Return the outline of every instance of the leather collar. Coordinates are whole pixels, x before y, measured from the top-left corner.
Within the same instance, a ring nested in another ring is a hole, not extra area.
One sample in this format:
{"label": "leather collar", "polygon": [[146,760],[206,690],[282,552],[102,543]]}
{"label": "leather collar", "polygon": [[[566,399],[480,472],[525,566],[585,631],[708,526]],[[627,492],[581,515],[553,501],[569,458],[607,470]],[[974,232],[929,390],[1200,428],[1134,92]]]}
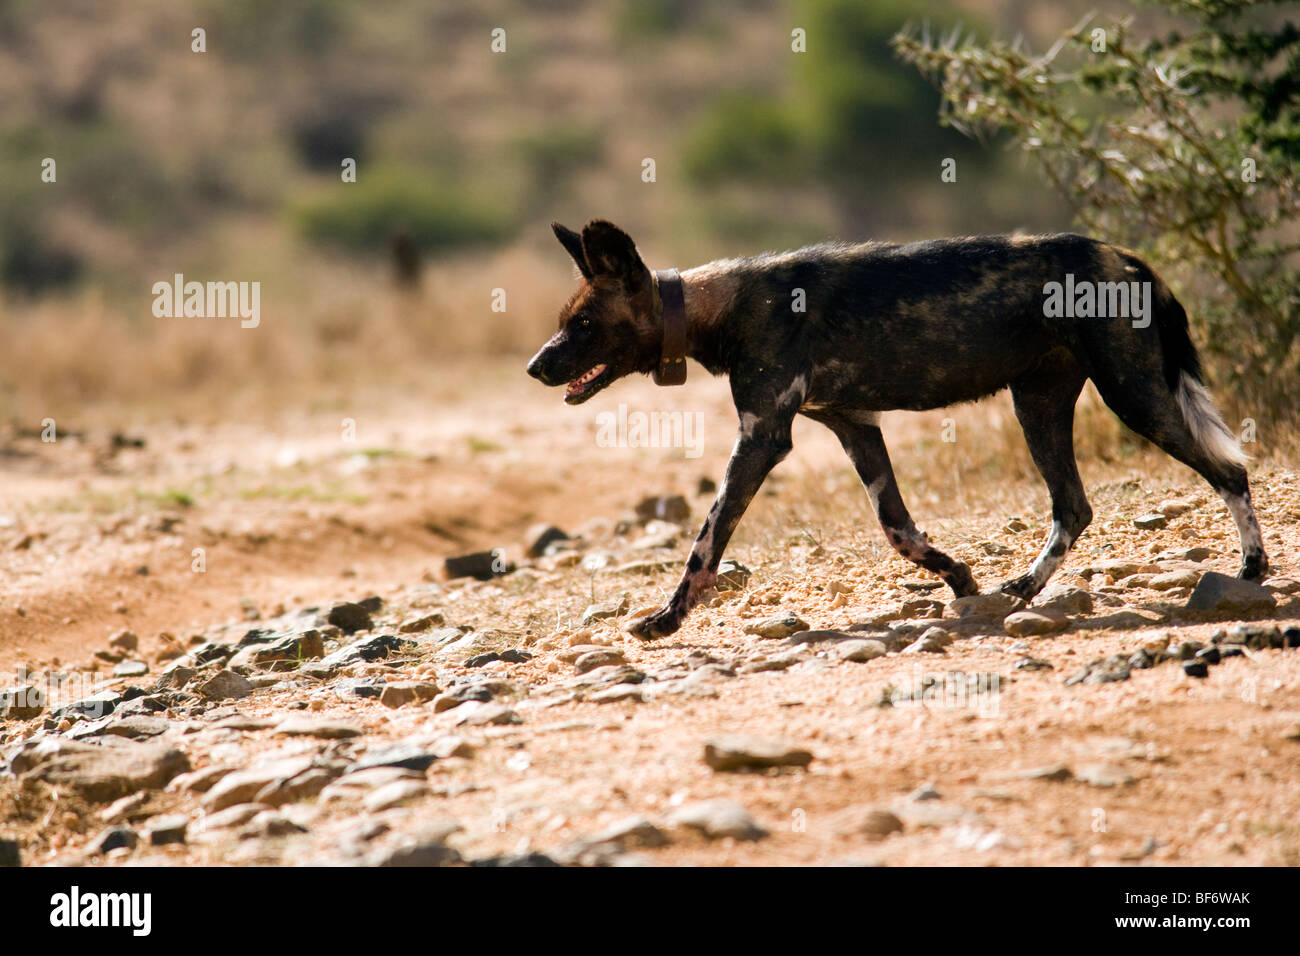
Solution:
{"label": "leather collar", "polygon": [[686,359],[687,347],[687,322],[682,281],[676,268],[654,271],[658,303],[663,325],[663,337],[659,364],[652,374],[654,382],[661,386],[684,385],[687,375]]}

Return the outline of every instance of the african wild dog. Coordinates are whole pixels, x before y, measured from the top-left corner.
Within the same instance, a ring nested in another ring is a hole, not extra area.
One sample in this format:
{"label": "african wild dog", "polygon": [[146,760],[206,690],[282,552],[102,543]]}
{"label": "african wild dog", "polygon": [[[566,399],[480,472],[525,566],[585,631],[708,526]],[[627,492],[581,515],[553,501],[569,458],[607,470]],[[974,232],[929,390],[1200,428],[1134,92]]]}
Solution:
{"label": "african wild dog", "polygon": [[[1134,253],[1077,235],[954,238],[912,243],[821,244],[792,252],[712,262],[681,274],[649,272],[628,235],[607,221],[595,220],[578,234],[556,223],[552,228],[581,271],[582,285],[561,312],[558,331],[530,361],[527,372],[547,385],[567,384],[564,401],[578,405],[629,372],[662,374],[678,346],[712,373],[728,375],[741,427],[724,479],[671,599],[660,611],[629,622],[628,630],[647,640],[670,634],[714,581],[721,556],[739,520],[769,471],[790,452],[792,418],[799,413],[831,428],[852,460],[891,544],[905,557],[940,576],[959,597],[979,592],[968,566],[935,549],[913,523],[900,495],[878,423],[881,411],[932,409],[982,398],[1008,387],[1033,460],[1049,487],[1054,522],[1046,544],[1026,574],[1002,585],[1002,591],[1029,600],[1043,587],[1092,518],[1073,454],[1074,405],[1087,378],[1123,423],[1205,477],[1226,502],[1241,535],[1241,578],[1261,579],[1269,567],[1250,497],[1244,456],[1206,392],[1184,311],[1163,282]],[[1045,288],[1070,276],[1097,283],[1150,282],[1150,319],[1054,317],[1062,310],[1045,308]],[[684,320],[665,316],[679,298]],[[791,308],[800,289],[807,311]]]}

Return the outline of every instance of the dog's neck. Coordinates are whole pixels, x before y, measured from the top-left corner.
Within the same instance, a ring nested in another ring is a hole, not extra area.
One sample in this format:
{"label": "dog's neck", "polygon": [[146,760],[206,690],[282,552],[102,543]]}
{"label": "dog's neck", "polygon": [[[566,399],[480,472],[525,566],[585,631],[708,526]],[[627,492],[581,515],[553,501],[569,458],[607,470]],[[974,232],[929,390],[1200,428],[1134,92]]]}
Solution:
{"label": "dog's neck", "polygon": [[688,329],[688,354],[715,374],[719,371],[718,347],[740,284],[740,279],[736,272],[737,260],[719,260],[681,272]]}

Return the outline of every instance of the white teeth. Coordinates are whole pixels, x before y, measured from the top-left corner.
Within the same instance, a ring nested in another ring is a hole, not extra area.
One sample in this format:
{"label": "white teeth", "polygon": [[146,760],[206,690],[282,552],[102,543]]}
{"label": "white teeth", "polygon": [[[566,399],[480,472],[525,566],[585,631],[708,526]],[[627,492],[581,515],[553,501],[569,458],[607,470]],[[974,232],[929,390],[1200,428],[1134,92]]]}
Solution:
{"label": "white teeth", "polygon": [[584,385],[595,379],[605,370],[606,366],[602,364],[593,368],[582,376],[571,383],[571,386],[579,386]]}

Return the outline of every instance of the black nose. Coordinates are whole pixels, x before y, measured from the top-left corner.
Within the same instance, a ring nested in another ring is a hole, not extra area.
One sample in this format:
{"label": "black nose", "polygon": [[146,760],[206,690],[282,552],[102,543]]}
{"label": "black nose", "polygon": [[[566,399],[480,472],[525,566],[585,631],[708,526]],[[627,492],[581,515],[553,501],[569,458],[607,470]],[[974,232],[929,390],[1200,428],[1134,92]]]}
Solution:
{"label": "black nose", "polygon": [[552,380],[545,367],[544,356],[541,351],[530,360],[527,369],[527,373],[544,384],[549,385],[555,384]]}

